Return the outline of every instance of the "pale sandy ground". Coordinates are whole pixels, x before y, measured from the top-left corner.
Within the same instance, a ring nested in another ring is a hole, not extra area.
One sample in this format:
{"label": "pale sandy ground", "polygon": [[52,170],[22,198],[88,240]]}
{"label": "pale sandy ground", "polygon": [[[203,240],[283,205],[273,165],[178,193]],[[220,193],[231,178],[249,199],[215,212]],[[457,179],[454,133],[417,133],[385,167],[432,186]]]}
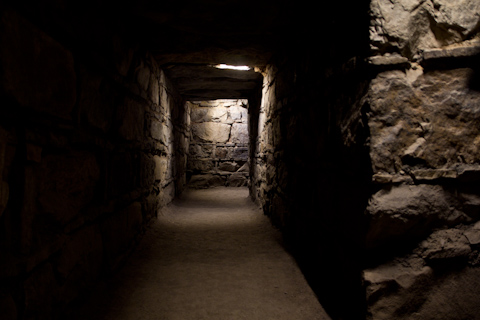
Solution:
{"label": "pale sandy ground", "polygon": [[299,320],[330,319],[322,308],[293,259],[282,246],[280,232],[272,227],[269,221],[250,201],[247,188],[219,188],[204,190],[190,190],[166,209],[152,225],[127,263],[105,286],[98,288],[92,298],[76,315],[82,319],[103,319],[128,320],[152,319],[181,320],[217,319],[230,320],[243,319],[256,320],[280,319]]}

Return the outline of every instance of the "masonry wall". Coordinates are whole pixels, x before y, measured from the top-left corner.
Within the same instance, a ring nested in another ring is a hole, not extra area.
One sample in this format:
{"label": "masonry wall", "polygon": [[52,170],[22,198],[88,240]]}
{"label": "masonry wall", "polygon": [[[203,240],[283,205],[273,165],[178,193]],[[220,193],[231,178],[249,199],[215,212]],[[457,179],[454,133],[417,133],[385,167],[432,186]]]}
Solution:
{"label": "masonry wall", "polygon": [[374,72],[368,93],[368,125],[370,129],[370,152],[375,188],[366,211],[368,222],[366,244],[369,261],[365,274],[369,319],[476,319],[480,313],[478,304],[480,276],[478,247],[480,236],[479,144],[480,134],[480,93],[470,88],[472,67],[479,64],[475,55],[480,52],[479,26],[480,22],[480,3],[476,1],[401,1],[392,2],[376,0],[371,2],[372,16],[370,41],[373,55],[369,60]]}
{"label": "masonry wall", "polygon": [[196,188],[205,188],[219,186],[226,186],[235,187],[246,186],[248,182],[248,129],[247,125],[248,121],[247,112],[248,100],[213,100],[215,101],[194,102],[190,103],[191,133],[191,139],[189,148],[188,165],[189,187]]}
{"label": "masonry wall", "polygon": [[[479,1],[377,1],[370,3],[370,37],[358,32],[356,49],[335,38],[327,40],[329,48],[314,50],[300,40],[292,48],[277,54],[264,71],[263,95],[250,100],[251,142],[256,148],[251,153],[251,195],[284,233],[286,240],[325,309],[335,319],[478,319],[479,275],[479,157],[479,92],[472,90],[472,68],[478,68]],[[356,27],[367,26],[360,16],[351,20]],[[362,43],[368,43],[370,48],[362,52]]]}
{"label": "masonry wall", "polygon": [[[151,56],[126,38],[103,25],[104,20],[87,15],[89,28],[85,28],[83,19],[66,19],[74,8],[53,5],[48,9],[26,6],[15,9],[2,7],[0,25],[0,217],[0,307],[2,319],[62,319],[70,304],[91,288],[92,284],[118,266],[134,246],[135,240],[149,220],[185,186],[186,157],[188,138],[186,106],[170,84]],[[73,16],[86,18],[77,12]]]}
{"label": "masonry wall", "polygon": [[[362,63],[366,50],[364,45],[352,42],[347,45],[333,34],[326,35],[325,41],[329,44],[328,48],[312,46],[310,40],[319,36],[320,26],[313,26],[306,22],[310,29],[293,32],[289,46],[278,52],[265,69],[262,94],[251,98],[249,108],[251,140],[251,196],[260,205],[276,226],[282,230],[287,244],[321,303],[333,319],[361,319],[365,316],[364,295],[361,276],[364,232],[363,223],[363,212],[367,204],[371,181],[371,174],[368,150],[365,145],[368,137],[363,100],[368,87],[368,80],[365,67]],[[352,33],[351,38],[367,44],[368,35],[366,27],[363,33]],[[366,25],[363,17],[359,15],[351,20],[353,24]]]}

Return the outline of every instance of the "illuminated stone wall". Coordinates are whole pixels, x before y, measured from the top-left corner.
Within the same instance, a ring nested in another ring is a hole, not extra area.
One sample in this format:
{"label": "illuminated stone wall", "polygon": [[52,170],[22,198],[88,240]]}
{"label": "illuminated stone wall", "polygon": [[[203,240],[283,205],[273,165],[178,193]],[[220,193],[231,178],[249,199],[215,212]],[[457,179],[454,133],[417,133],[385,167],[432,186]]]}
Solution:
{"label": "illuminated stone wall", "polygon": [[247,100],[216,100],[190,103],[191,135],[187,167],[189,179],[189,186],[193,188],[205,188],[219,186],[229,186],[238,187],[247,185],[248,173],[248,155]]}

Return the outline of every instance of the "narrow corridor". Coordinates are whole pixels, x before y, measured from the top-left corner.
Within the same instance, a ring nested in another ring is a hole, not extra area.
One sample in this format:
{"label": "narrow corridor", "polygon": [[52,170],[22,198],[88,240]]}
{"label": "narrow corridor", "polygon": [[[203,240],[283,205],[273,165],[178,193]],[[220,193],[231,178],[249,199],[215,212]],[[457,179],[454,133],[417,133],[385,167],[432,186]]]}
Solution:
{"label": "narrow corridor", "polygon": [[329,319],[302,275],[294,260],[282,246],[280,233],[272,227],[268,219],[250,200],[246,188],[218,188],[186,191],[182,198],[174,201],[149,228],[138,248],[128,260],[126,266],[95,293],[76,316],[80,319],[169,319],[250,319]]}

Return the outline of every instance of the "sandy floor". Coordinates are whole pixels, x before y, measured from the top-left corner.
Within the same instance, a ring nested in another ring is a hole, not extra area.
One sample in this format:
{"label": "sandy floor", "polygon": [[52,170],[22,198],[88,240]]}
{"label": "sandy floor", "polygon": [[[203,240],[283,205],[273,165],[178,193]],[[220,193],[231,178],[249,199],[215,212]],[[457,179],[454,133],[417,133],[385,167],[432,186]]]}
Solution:
{"label": "sandy floor", "polygon": [[247,319],[251,320],[286,319],[292,320],[305,319],[329,319],[306,282],[295,262],[282,246],[280,233],[272,227],[268,219],[249,201],[247,188],[216,188],[205,190],[190,190],[166,209],[149,230],[123,269],[111,279],[77,315],[84,319],[136,319],[156,319],[179,320],[196,319]]}

